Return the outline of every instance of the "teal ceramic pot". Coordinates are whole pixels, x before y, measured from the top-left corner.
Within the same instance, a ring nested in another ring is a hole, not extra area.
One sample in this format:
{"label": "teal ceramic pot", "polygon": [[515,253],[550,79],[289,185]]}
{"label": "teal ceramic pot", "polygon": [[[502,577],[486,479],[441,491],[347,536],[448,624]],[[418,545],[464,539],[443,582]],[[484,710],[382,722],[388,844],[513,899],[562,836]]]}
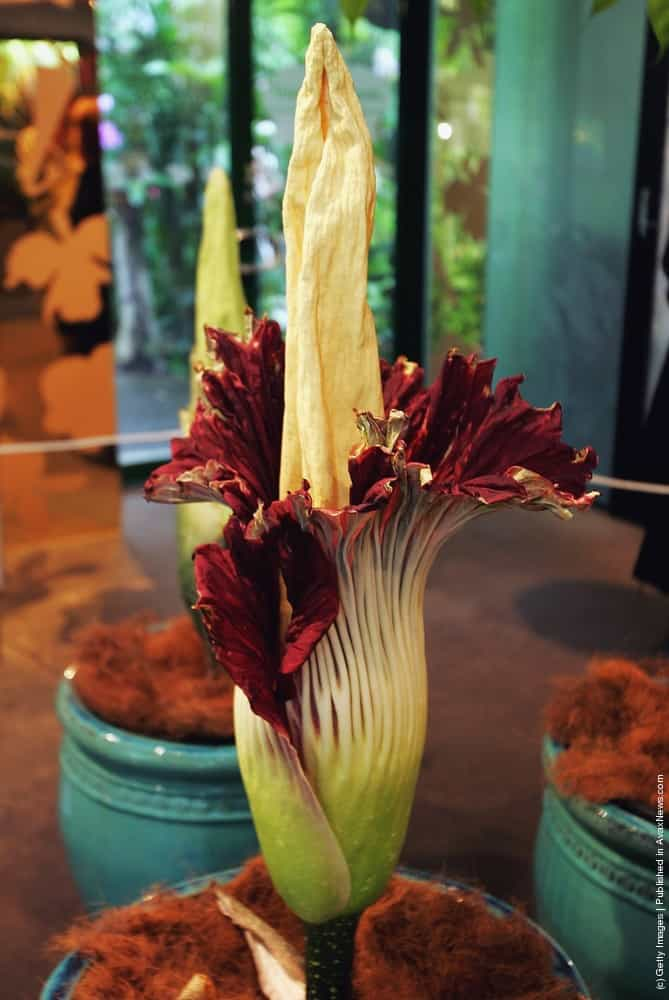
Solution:
{"label": "teal ceramic pot", "polygon": [[179,743],[138,736],[105,723],[81,704],[66,674],[57,694],[57,711],[64,730],[60,756],[61,770],[59,803],[60,827],[75,880],[88,909],[131,902],[156,883],[171,883],[241,863],[259,850],[239,770],[235,745],[210,746]]}
{"label": "teal ceramic pot", "polygon": [[[655,950],[657,923],[655,906],[656,844],[657,830],[655,825],[616,805],[596,806],[579,799],[563,797],[550,782],[551,765],[562,750],[548,738],[544,742],[544,765],[547,779],[542,816],[536,843],[534,869],[537,918],[568,951],[584,975],[598,1000],[649,1000],[657,995],[655,972]],[[665,856],[668,838],[664,833]]]}
{"label": "teal ceramic pot", "polygon": [[[39,1000],[75,1000],[76,985],[85,967],[85,960],[75,952],[65,957],[52,973],[44,986]],[[548,940],[553,950],[555,972],[576,987],[583,1000],[590,1000],[590,996],[583,980],[572,962],[555,942],[539,927],[531,921],[525,918],[530,925],[542,936]],[[194,893],[206,887],[212,879],[220,883],[228,882],[239,873],[239,869],[231,869],[184,883],[176,887],[178,891],[188,894]],[[486,894],[485,899],[491,911],[501,916],[505,916],[513,912],[513,907]],[[434,883],[434,876],[401,869],[399,874],[419,880],[423,879]],[[457,888],[460,892],[471,892],[471,888],[458,882],[450,880],[441,880],[445,887]]]}

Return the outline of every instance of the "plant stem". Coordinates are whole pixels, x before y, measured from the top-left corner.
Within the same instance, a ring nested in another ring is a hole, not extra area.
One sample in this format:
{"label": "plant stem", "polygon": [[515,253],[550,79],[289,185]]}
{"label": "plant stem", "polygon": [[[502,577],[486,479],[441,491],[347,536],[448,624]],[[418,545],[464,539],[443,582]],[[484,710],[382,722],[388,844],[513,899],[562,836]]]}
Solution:
{"label": "plant stem", "polygon": [[306,924],[306,960],[307,1000],[349,1000],[352,996],[352,973],[355,933],[359,918],[359,913],[349,916],[339,917],[325,923],[316,925]]}

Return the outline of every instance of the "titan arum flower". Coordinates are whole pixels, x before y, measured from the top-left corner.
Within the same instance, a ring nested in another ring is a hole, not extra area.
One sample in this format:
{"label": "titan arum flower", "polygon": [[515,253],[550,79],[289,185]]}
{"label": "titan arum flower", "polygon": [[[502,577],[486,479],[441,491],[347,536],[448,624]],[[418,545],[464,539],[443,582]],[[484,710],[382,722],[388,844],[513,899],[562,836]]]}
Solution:
{"label": "titan arum flower", "polygon": [[232,508],[223,543],[200,546],[194,557],[198,603],[216,658],[236,682],[235,725],[240,765],[264,856],[278,893],[308,925],[308,985],[310,997],[346,995],[354,927],[358,914],[381,894],[397,861],[404,840],[425,740],[428,699],[422,616],[427,574],[441,545],[470,519],[513,505],[565,516],[590,505],[595,495],[584,490],[597,458],[589,447],[578,452],[562,442],[560,406],[537,410],[520,397],[520,378],[503,379],[492,389],[494,363],[450,351],[433,386],[424,388],[422,368],[400,357],[393,365],[379,361],[373,323],[366,300],[367,258],[375,200],[371,143],[349,75],[327,29],[316,26],[307,55],[305,81],[298,97],[294,146],[283,207],[287,254],[288,327],[285,348],[277,324],[263,318],[246,344],[217,329],[207,330],[215,363],[201,374],[202,395],[188,436],[173,443],[173,460],[153,473],[146,486],[146,498],[163,502],[214,501]]}

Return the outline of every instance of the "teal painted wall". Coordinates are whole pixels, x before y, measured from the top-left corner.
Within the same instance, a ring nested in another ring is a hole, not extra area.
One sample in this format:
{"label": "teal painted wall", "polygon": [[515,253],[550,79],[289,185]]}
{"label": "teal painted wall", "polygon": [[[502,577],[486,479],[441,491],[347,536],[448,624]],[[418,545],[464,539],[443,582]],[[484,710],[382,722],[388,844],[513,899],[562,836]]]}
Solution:
{"label": "teal painted wall", "polygon": [[626,0],[594,18],[589,15],[592,0],[496,0],[496,70],[489,211],[484,342],[486,354],[499,357],[499,375],[521,371],[527,375],[526,396],[535,404],[545,405],[558,398],[565,406],[565,435],[572,444],[592,443],[600,454],[601,472],[609,472],[613,453],[629,236],[634,183],[645,28],[644,2]]}

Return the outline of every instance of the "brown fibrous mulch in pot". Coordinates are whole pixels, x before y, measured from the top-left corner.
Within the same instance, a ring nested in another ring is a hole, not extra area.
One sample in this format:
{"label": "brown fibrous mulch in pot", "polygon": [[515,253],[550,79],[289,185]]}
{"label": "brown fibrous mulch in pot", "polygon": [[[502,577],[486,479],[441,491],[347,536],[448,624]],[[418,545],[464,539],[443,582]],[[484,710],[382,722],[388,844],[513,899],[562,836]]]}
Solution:
{"label": "brown fibrous mulch in pot", "polygon": [[[430,998],[459,1000],[574,1000],[579,995],[571,985],[554,975],[550,946],[518,912],[504,918],[492,914],[480,893],[445,890],[436,884],[394,877],[383,897],[363,914],[355,937],[354,1000],[388,1000]],[[79,923],[54,942],[54,951],[77,951],[92,961],[75,990],[75,1000],[135,1000],[175,1000],[193,976],[202,972],[211,978],[218,1000],[257,1000],[261,997],[252,956],[242,934],[217,908],[213,887],[195,896],[180,896],[171,892],[159,893],[147,902],[107,911],[95,919]],[[225,889],[264,919],[299,951],[305,950],[302,927],[273,890],[263,861],[256,857]]]}
{"label": "brown fibrous mulch in pot", "polygon": [[219,668],[213,671],[202,639],[197,632],[190,616],[184,615],[167,622],[164,628],[156,628],[146,617],[136,617],[114,625],[94,625],[80,632],[73,651],[73,661],[76,671],[73,682],[76,693],[87,708],[108,723],[138,734],[174,741],[205,743],[230,742],[233,737],[233,685],[229,677]]}
{"label": "brown fibrous mulch in pot", "polygon": [[552,777],[560,791],[567,795],[578,795],[594,803],[618,800],[655,807],[657,803],[657,775],[669,771],[669,663],[665,660],[635,662],[619,658],[599,658],[590,662],[585,678],[557,678],[555,691],[545,713],[546,728],[554,740],[565,747],[554,765]]}

